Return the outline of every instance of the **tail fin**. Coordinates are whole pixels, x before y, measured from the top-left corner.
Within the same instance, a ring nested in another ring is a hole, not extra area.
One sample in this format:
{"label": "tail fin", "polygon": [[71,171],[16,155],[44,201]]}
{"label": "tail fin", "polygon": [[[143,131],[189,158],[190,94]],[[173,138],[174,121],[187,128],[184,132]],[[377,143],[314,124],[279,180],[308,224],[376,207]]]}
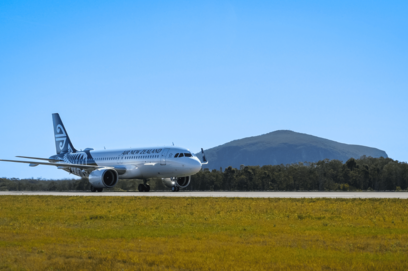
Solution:
{"label": "tail fin", "polygon": [[58,113],[54,113],[53,115],[52,113],[54,131],[55,139],[56,150],[57,154],[67,152],[76,152],[76,150],[73,146],[71,142],[64,126]]}

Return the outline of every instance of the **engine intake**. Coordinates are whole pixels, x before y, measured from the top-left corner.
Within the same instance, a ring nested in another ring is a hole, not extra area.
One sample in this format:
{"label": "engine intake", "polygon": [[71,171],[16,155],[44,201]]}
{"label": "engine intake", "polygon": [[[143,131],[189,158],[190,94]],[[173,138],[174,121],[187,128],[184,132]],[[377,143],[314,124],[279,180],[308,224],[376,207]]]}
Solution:
{"label": "engine intake", "polygon": [[89,176],[89,181],[92,186],[96,188],[109,188],[113,187],[117,184],[119,177],[118,179],[118,174],[115,170],[111,169],[98,169],[93,171],[92,171],[90,175]]}
{"label": "engine intake", "polygon": [[190,176],[186,176],[188,177],[178,177],[176,180],[177,183],[179,187],[185,187],[189,185],[190,181]]}
{"label": "engine intake", "polygon": [[191,180],[191,176],[187,176],[185,177],[180,177],[166,178],[162,178],[162,181],[165,186],[169,188],[171,188],[175,186],[184,189],[182,188],[186,188],[189,185]]}

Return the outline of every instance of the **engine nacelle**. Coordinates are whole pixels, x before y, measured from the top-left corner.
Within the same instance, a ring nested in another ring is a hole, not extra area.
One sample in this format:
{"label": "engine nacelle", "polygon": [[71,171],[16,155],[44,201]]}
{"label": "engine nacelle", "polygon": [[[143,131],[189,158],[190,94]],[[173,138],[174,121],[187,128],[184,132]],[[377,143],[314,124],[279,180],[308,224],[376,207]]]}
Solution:
{"label": "engine nacelle", "polygon": [[169,188],[175,187],[174,186],[182,189],[187,187],[190,183],[191,179],[191,176],[187,176],[185,177],[178,177],[166,178],[162,178],[162,181],[165,186]]}
{"label": "engine nacelle", "polygon": [[92,186],[96,188],[111,188],[115,186],[118,182],[118,174],[115,170],[111,169],[98,169],[93,171],[92,171],[90,175],[89,176],[89,181]]}

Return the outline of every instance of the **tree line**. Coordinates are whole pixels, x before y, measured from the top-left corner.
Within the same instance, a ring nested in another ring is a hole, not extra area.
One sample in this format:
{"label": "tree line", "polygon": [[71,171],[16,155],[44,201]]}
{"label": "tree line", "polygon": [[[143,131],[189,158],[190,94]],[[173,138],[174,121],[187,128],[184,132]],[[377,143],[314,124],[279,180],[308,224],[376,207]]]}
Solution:
{"label": "tree line", "polygon": [[[369,190],[381,191],[388,190],[408,190],[408,164],[388,158],[375,158],[363,156],[359,159],[350,158],[346,163],[338,160],[323,160],[313,163],[301,163],[286,165],[242,166],[238,169],[230,167],[218,170],[211,170],[205,169],[192,176],[191,183],[187,190],[194,191],[198,190],[203,191],[309,191],[346,191]],[[19,191],[59,191],[90,190],[90,185],[87,179],[55,180],[0,178],[0,190]],[[119,180],[118,184],[113,189],[105,189],[105,191],[136,191],[142,180],[130,179],[132,180]],[[162,183],[160,178],[150,179],[151,190],[168,190]]]}
{"label": "tree line", "polygon": [[350,158],[346,163],[338,160],[330,160],[326,159],[313,163],[301,163],[285,165],[245,166],[241,165],[240,169],[229,167],[224,170],[204,170],[193,176],[193,180],[192,184],[195,190],[207,190],[262,191],[276,190],[281,191],[295,191],[299,190],[308,191],[339,191],[374,190],[378,191],[391,190],[407,190],[408,182],[408,164],[388,158],[375,158],[363,156],[359,159]]}

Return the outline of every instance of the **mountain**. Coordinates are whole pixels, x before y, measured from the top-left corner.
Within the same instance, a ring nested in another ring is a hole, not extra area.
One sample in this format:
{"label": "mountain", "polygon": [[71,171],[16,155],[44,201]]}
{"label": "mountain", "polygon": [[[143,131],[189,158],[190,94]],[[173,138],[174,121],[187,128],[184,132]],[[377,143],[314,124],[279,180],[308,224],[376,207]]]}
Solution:
{"label": "mountain", "polygon": [[[289,164],[301,162],[315,162],[325,159],[336,159],[344,162],[351,158],[359,158],[364,155],[374,157],[388,157],[385,151],[365,146],[345,144],[314,136],[295,132],[287,130],[279,130],[267,134],[235,140],[225,144],[206,150],[205,151],[206,157],[209,162],[209,164],[203,168],[216,169],[225,168],[229,166],[237,168],[241,165],[268,165]],[[197,156],[202,159],[200,152]]]}

